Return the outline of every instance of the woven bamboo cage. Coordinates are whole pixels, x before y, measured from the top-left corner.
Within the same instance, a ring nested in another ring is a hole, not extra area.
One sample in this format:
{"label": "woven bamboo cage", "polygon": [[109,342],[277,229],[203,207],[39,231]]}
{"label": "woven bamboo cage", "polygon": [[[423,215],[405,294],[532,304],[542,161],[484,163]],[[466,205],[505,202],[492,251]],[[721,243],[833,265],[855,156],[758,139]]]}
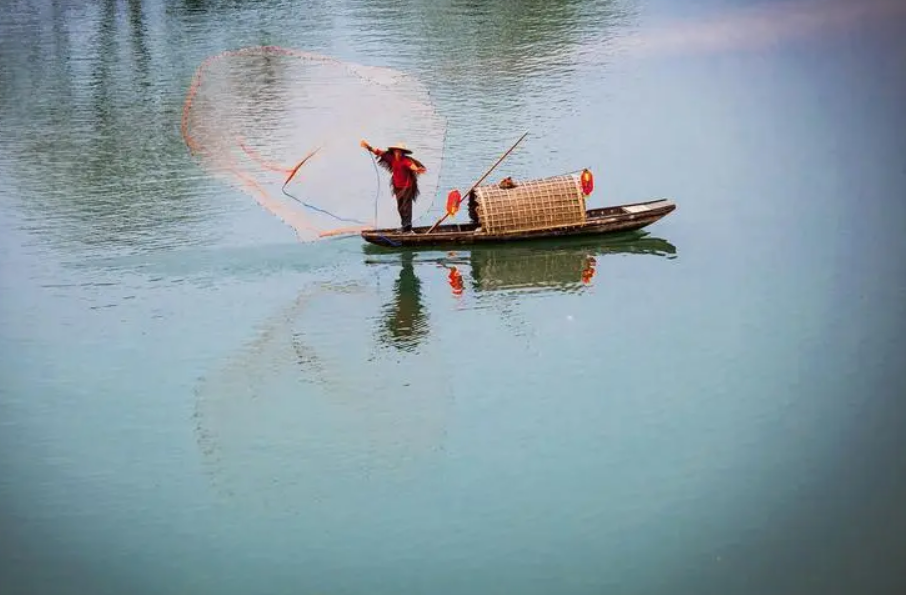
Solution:
{"label": "woven bamboo cage", "polygon": [[516,187],[507,189],[494,185],[479,186],[475,191],[477,202],[477,214],[484,231],[491,234],[505,234],[572,226],[584,223],[586,219],[585,197],[582,191],[579,175],[570,174],[526,181],[518,181]]}

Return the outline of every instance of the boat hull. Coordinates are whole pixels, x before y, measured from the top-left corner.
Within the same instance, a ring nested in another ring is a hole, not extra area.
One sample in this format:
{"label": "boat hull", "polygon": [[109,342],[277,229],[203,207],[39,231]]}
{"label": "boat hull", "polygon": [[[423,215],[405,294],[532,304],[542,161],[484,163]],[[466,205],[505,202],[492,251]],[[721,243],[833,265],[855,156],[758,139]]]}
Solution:
{"label": "boat hull", "polygon": [[547,238],[607,235],[613,233],[639,230],[658,221],[676,209],[675,203],[665,199],[609,207],[586,210],[586,221],[582,224],[510,233],[496,233],[476,232],[476,224],[455,224],[439,226],[430,233],[426,233],[431,226],[413,228],[414,233],[404,233],[397,229],[364,230],[360,235],[368,242],[376,245],[389,247],[412,246],[464,245],[524,241]]}

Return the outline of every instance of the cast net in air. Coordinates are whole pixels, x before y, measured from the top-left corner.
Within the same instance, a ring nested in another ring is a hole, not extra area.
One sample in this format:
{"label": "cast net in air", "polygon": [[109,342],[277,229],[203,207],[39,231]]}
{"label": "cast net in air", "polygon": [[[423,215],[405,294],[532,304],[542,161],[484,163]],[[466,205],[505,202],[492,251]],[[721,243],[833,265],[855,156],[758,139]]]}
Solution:
{"label": "cast net in air", "polygon": [[420,194],[413,207],[413,223],[424,223],[436,196],[443,154],[446,121],[437,113],[425,87],[413,77],[391,69],[357,65],[321,55],[276,46],[260,46],[225,52],[206,59],[196,72],[185,101],[182,120],[182,135],[190,150],[208,172],[237,187],[255,199],[259,205],[293,228],[303,241],[376,227],[398,227],[400,220],[389,186],[389,174],[375,165],[374,158],[358,144],[364,139],[379,149],[403,141],[427,170],[418,179]]}

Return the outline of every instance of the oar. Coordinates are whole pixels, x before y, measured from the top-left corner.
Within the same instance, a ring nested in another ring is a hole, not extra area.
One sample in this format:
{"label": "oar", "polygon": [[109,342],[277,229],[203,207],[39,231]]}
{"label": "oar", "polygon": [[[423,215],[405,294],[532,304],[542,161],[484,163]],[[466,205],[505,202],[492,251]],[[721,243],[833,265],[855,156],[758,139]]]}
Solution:
{"label": "oar", "polygon": [[[525,132],[497,161],[479,180],[475,182],[466,194],[461,196],[468,197],[472,191],[480,185],[492,172],[516,147],[527,135],[529,132]],[[436,222],[425,234],[429,234],[451,214],[448,208],[447,213]]]}

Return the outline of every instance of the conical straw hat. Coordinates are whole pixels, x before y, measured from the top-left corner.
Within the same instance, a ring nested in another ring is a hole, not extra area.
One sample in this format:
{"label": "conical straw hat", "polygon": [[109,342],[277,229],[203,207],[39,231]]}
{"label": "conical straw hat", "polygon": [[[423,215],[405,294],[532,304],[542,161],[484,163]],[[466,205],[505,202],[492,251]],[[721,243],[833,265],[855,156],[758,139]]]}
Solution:
{"label": "conical straw hat", "polygon": [[406,144],[403,142],[399,142],[389,147],[388,146],[388,150],[392,150],[397,149],[401,151],[406,154],[410,154],[413,152],[408,149]]}

